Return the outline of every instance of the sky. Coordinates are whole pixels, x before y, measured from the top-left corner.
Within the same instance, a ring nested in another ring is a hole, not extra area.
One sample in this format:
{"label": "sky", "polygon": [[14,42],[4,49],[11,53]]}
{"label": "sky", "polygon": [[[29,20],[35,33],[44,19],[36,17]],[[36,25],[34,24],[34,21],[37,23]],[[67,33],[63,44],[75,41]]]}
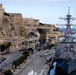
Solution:
{"label": "sky", "polygon": [[[21,13],[24,19],[25,18],[29,18],[40,19],[38,20],[42,23],[53,24],[62,23],[65,21],[61,21],[60,22],[59,17],[65,17],[68,12],[68,8],[69,6],[71,11],[70,12],[74,18],[75,16],[76,18],[76,0],[0,0],[0,2],[3,6],[4,9],[5,7],[5,12],[12,13]],[[73,22],[76,23],[76,21]]]}

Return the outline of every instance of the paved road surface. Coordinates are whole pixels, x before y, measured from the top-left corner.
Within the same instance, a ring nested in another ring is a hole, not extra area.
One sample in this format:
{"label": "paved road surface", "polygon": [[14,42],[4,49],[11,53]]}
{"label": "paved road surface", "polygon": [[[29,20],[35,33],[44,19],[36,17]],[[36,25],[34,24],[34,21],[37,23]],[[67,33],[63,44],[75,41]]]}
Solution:
{"label": "paved road surface", "polygon": [[[34,68],[34,72],[38,75],[41,75],[39,74],[43,71],[46,64],[45,65],[46,58],[44,57],[40,57],[40,55],[41,53],[45,53],[47,51],[44,52],[40,52],[36,58],[33,60],[35,61],[33,61],[26,67],[17,75],[29,75],[29,72],[30,74],[33,70]],[[32,57],[28,58],[31,59],[31,58]]]}
{"label": "paved road surface", "polygon": [[4,61],[0,64],[2,67],[3,68],[7,67],[9,65],[15,60],[20,57],[21,54],[22,56],[22,51],[18,52],[13,52],[3,56],[6,57],[6,60]]}

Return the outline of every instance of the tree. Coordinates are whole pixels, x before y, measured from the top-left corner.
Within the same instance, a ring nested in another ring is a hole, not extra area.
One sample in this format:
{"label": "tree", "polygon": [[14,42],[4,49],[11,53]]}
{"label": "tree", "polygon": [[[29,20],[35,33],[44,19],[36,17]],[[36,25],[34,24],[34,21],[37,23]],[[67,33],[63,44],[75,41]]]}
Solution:
{"label": "tree", "polygon": [[30,51],[32,54],[34,50],[31,48],[29,48],[28,51]]}
{"label": "tree", "polygon": [[6,49],[10,47],[11,46],[11,42],[9,42],[5,45]]}
{"label": "tree", "polygon": [[17,68],[17,64],[16,60],[11,64],[14,65],[15,65],[15,70]]}
{"label": "tree", "polygon": [[10,71],[12,70],[5,70],[4,74],[7,75],[12,75],[14,73]]}
{"label": "tree", "polygon": [[9,48],[11,44],[9,41],[7,44],[1,44],[0,46],[1,52],[5,51],[5,49]]}
{"label": "tree", "polygon": [[0,46],[1,52],[5,50],[5,45],[3,44],[1,45]]}

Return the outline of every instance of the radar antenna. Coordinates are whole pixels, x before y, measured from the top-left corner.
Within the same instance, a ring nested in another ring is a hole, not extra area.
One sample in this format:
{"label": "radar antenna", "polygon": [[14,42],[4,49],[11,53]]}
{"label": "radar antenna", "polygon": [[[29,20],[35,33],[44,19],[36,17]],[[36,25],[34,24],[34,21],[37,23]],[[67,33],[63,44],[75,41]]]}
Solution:
{"label": "radar antenna", "polygon": [[66,36],[70,36],[72,32],[71,31],[71,26],[74,24],[69,23],[72,21],[76,19],[76,18],[71,17],[70,12],[70,7],[68,7],[68,13],[65,18],[60,17],[59,19],[61,19],[67,22],[66,26],[66,30],[65,34]]}

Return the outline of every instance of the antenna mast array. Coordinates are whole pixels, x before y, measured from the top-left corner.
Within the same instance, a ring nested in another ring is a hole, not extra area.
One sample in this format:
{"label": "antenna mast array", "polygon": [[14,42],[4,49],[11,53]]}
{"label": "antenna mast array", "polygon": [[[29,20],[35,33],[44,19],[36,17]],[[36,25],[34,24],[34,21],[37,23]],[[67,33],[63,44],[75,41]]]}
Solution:
{"label": "antenna mast array", "polygon": [[61,19],[67,22],[66,27],[66,33],[64,33],[68,36],[70,36],[71,32],[72,34],[71,30],[71,26],[70,22],[76,19],[76,18],[71,17],[70,12],[70,7],[68,7],[68,13],[65,18],[60,17],[59,19]]}

